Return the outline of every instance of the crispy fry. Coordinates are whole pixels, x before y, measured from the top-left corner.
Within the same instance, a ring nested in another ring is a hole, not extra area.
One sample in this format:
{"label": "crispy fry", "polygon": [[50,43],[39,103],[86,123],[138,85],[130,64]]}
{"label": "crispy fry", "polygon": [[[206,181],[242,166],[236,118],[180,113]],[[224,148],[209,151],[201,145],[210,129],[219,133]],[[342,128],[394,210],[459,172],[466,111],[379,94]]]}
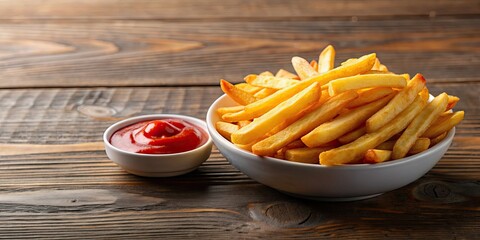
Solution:
{"label": "crispy fry", "polygon": [[430,143],[429,147],[431,147],[442,141],[446,136],[447,134],[447,132],[443,132],[442,134],[438,135],[438,136],[431,139],[430,138]]}
{"label": "crispy fry", "polygon": [[259,74],[261,76],[274,76],[273,73],[272,73],[269,71],[265,71]]}
{"label": "crispy fry", "polygon": [[372,88],[365,91],[363,91],[359,93],[359,97],[347,105],[347,108],[354,108],[375,101],[384,97],[394,92],[393,88],[387,87],[379,87],[375,88]]}
{"label": "crispy fry", "polygon": [[364,75],[360,75],[343,78],[337,79],[329,82],[329,95],[332,96],[345,91],[365,88],[376,87],[383,87],[404,88],[407,84],[405,77],[401,75],[389,74],[368,74]]}
{"label": "crispy fry", "polygon": [[424,87],[418,94],[426,101],[428,101],[430,96],[429,93],[429,91],[427,87]]}
{"label": "crispy fry", "polygon": [[[398,139],[392,139],[382,143],[375,147],[375,149],[384,150],[393,150],[393,148],[397,140]],[[411,149],[415,148],[416,149],[421,149],[425,142],[426,142],[428,138],[426,138],[421,137],[417,139]],[[409,151],[409,155],[413,153]]]}
{"label": "crispy fry", "polygon": [[352,142],[358,138],[362,136],[366,133],[366,130],[364,126],[357,128],[357,129],[345,134],[337,139],[342,144],[346,144]]}
{"label": "crispy fry", "polygon": [[316,60],[312,60],[310,63],[310,65],[314,70],[318,72],[318,64]]}
{"label": "crispy fry", "polygon": [[241,120],[243,121],[239,121],[237,124],[239,128],[242,128],[251,123],[251,121],[247,120]]}
{"label": "crispy fry", "polygon": [[240,84],[235,84],[236,87],[239,88],[244,91],[251,94],[254,94],[262,89],[262,87],[259,87],[251,85],[247,83],[238,83]]}
{"label": "crispy fry", "polygon": [[304,143],[299,139],[296,140],[286,145],[284,148],[288,149],[299,148],[304,148],[306,147]]}
{"label": "crispy fry", "polygon": [[431,125],[428,129],[422,136],[424,137],[433,138],[438,136],[445,132],[447,132],[463,120],[464,116],[464,111],[457,111],[459,112],[454,112],[454,113],[451,117],[447,119],[442,122],[436,122]]}
{"label": "crispy fry", "polygon": [[446,111],[453,109],[453,108],[457,103],[460,99],[459,98],[455,96],[449,95],[448,98],[448,103],[446,109]]}
{"label": "crispy fry", "polygon": [[223,79],[220,82],[221,89],[231,98],[238,103],[242,105],[246,105],[252,103],[256,101],[255,97],[249,93],[234,86],[234,85]]}
{"label": "crispy fry", "polygon": [[254,97],[257,99],[262,99],[271,95],[277,91],[276,89],[267,88],[263,88],[263,89],[254,94]]}
{"label": "crispy fry", "polygon": [[373,164],[383,162],[390,160],[392,151],[388,150],[370,149],[366,151],[366,152],[363,159],[363,163],[371,163]]}
{"label": "crispy fry", "polygon": [[309,147],[317,147],[334,140],[349,132],[362,125],[369,117],[380,109],[388,103],[393,96],[393,94],[363,106],[357,108],[348,113],[338,117],[329,122],[324,123],[317,127],[313,130],[301,138],[302,142]]}
{"label": "crispy fry", "polygon": [[367,150],[375,148],[378,145],[404,129],[418,113],[422,110],[426,103],[419,95],[413,102],[390,122],[378,130],[374,132],[366,134],[354,141],[350,143],[334,149],[321,153],[319,159],[321,164],[329,166],[334,165],[338,165],[358,162],[364,155]]}
{"label": "crispy fry", "polygon": [[239,129],[240,128],[236,125],[231,123],[224,122],[218,121],[220,122],[216,122],[216,128],[219,133],[224,137],[230,141],[231,139],[231,134]]}
{"label": "crispy fry", "polygon": [[283,69],[279,69],[277,73],[276,72],[275,77],[288,78],[297,80],[301,79],[298,76],[288,71]]}
{"label": "crispy fry", "polygon": [[317,71],[320,73],[324,73],[334,68],[335,56],[336,53],[334,47],[330,45],[328,45],[321,53],[319,56],[318,65]]}
{"label": "crispy fry", "polygon": [[280,104],[265,114],[256,119],[251,123],[232,134],[232,142],[239,144],[247,144],[259,138],[267,133],[271,127],[281,123],[286,118],[297,113],[297,109],[304,109],[319,99],[321,92],[317,82],[313,84],[295,95],[295,96]]}
{"label": "crispy fry", "polygon": [[300,82],[297,80],[293,80],[289,78],[282,78],[270,76],[250,75],[244,78],[247,83],[257,87],[261,87],[275,89],[280,89],[292,86]]}
{"label": "crispy fry", "polygon": [[375,63],[373,67],[372,66],[372,70],[374,70],[382,72],[386,72],[390,71],[388,69],[385,65],[381,64],[381,63],[378,58],[377,58]]}
{"label": "crispy fry", "polygon": [[244,106],[239,105],[239,106],[226,107],[222,107],[217,109],[217,113],[220,117],[221,116],[227,113],[231,113],[238,112],[244,109]]}
{"label": "crispy fry", "polygon": [[329,99],[323,104],[316,109],[308,113],[304,116],[281,131],[259,142],[252,147],[253,153],[260,155],[268,156],[274,154],[279,149],[299,138],[313,129],[317,126],[331,119],[337,115],[338,111],[359,95],[354,91],[350,91],[338,95]]}
{"label": "crispy fry", "polygon": [[331,147],[321,147],[317,148],[299,148],[289,149],[285,151],[285,159],[290,161],[297,162],[313,164],[318,164],[318,158],[319,154],[325,151],[332,149]]}
{"label": "crispy fry", "polygon": [[445,92],[432,99],[434,100],[428,104],[411,122],[397,141],[393,149],[392,155],[392,159],[399,159],[405,157],[410,149],[414,144],[417,139],[424,133],[431,124],[434,121],[443,113],[447,105],[448,101],[448,96]]}
{"label": "crispy fry", "polygon": [[233,115],[225,114],[222,118],[232,122],[243,120],[248,120],[256,118],[267,112],[279,104],[310,85],[315,82],[319,82],[319,85],[323,85],[334,79],[357,75],[370,70],[375,60],[376,55],[373,53],[361,57],[350,64],[345,66],[341,66],[324,73],[299,82],[298,84],[279,90],[271,95],[246,106],[244,111]]}
{"label": "crispy fry", "polygon": [[410,149],[409,148],[408,154],[411,155],[419,153],[424,151],[430,147],[431,141],[429,138],[418,138]]}
{"label": "crispy fry", "polygon": [[297,74],[302,80],[305,79],[315,76],[317,76],[319,73],[310,65],[308,61],[300,57],[293,57],[292,60],[292,64]]}
{"label": "crispy fry", "polygon": [[379,129],[387,123],[393,119],[401,112],[411,103],[412,103],[420,91],[424,88],[425,84],[425,80],[421,74],[417,74],[412,80],[408,82],[407,87],[403,88],[387,105],[372,116],[366,121],[366,126],[367,132],[373,132]]}

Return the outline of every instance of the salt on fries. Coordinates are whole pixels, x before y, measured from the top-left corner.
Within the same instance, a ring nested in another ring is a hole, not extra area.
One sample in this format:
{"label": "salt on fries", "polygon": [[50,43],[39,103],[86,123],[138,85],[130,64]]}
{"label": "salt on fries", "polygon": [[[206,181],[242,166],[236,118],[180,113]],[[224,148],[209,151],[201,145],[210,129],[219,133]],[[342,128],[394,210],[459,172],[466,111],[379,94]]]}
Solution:
{"label": "salt on fries", "polygon": [[374,53],[357,58],[350,58],[334,69],[335,57],[335,49],[329,45],[321,53],[318,59],[310,62],[300,57],[292,57],[293,73],[281,68],[274,76],[271,72],[247,75],[242,83],[234,84],[222,79],[220,83],[222,90],[240,106],[220,107],[217,111],[222,120],[215,124],[219,133],[240,148],[262,156],[270,156],[296,162],[327,165],[327,166],[360,163],[374,164],[401,158],[422,152],[444,139],[449,131],[464,118],[464,111],[453,112],[451,109],[460,101],[458,97],[442,93],[429,102],[429,92],[426,86],[426,79],[420,74],[416,74],[411,80],[408,74],[396,74],[389,71],[387,67],[380,62]]}

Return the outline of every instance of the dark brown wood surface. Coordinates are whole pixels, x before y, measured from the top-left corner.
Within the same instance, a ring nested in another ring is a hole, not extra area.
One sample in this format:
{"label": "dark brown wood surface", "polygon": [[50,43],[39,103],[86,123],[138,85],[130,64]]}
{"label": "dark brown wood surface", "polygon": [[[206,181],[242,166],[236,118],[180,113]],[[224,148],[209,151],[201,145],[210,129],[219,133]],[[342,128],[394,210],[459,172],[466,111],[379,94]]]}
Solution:
{"label": "dark brown wood surface", "polygon": [[[69,1],[63,0],[29,1],[0,1],[0,239],[30,238],[67,239],[103,238],[126,239],[164,238],[169,239],[291,239],[366,239],[379,238],[402,239],[480,239],[480,77],[480,1],[186,1]],[[458,127],[453,144],[439,163],[421,179],[407,186],[367,200],[341,203],[315,202],[290,197],[253,181],[230,165],[215,148],[209,160],[193,172],[180,177],[151,179],[127,174],[107,158],[103,150],[101,134],[111,123],[132,116],[156,113],[180,113],[204,119],[208,107],[221,93],[217,83],[221,77],[238,83],[246,74],[289,67],[290,58],[295,54],[312,60],[327,43],[335,45],[339,61],[374,51],[394,72],[423,73],[433,95],[444,91],[462,98],[456,109],[466,111],[466,118]]]}

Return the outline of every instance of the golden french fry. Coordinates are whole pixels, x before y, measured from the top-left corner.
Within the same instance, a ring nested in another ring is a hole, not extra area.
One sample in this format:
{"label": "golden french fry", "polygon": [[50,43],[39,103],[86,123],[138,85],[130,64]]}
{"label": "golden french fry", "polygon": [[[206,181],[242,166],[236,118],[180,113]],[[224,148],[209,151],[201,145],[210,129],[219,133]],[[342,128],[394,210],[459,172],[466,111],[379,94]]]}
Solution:
{"label": "golden french fry", "polygon": [[293,97],[280,104],[268,112],[254,120],[253,122],[232,134],[232,142],[239,144],[248,144],[258,139],[267,133],[268,133],[271,127],[281,123],[288,117],[294,115],[298,112],[298,109],[303,109],[319,100],[321,92],[317,82],[310,85],[310,86],[298,93]]}
{"label": "golden french fry", "polygon": [[372,70],[374,70],[382,72],[389,72],[388,68],[385,65],[381,64],[381,63],[378,58],[377,58],[375,63],[373,67],[372,66]]}
{"label": "golden french fry", "polygon": [[254,94],[262,89],[262,87],[259,87],[251,85],[247,83],[239,83],[234,85],[236,86],[236,87],[248,93],[253,94]]}
{"label": "golden french fry", "polygon": [[430,143],[429,147],[431,147],[435,145],[441,141],[446,137],[447,133],[448,132],[445,132],[441,134],[436,137],[435,137],[431,139],[430,138]]}
{"label": "golden french fry", "polygon": [[275,89],[280,89],[292,86],[298,83],[299,83],[299,81],[288,78],[282,78],[270,76],[250,75],[244,78],[247,83],[257,87],[261,87]]}
{"label": "golden french fry", "polygon": [[283,69],[279,69],[277,73],[276,72],[275,77],[288,78],[297,80],[301,79],[298,76],[288,71]]}
{"label": "golden french fry", "polygon": [[358,98],[351,102],[347,105],[347,108],[354,108],[375,101],[384,97],[394,92],[393,88],[387,87],[375,87],[377,88],[372,88],[365,91],[360,92]]}
{"label": "golden french fry", "polygon": [[375,64],[373,65],[372,70],[377,71],[379,71],[380,64],[381,64],[378,58],[375,59]]}
{"label": "golden french fry", "polygon": [[285,159],[290,161],[297,162],[313,164],[318,164],[318,158],[319,154],[325,151],[332,149],[331,147],[321,147],[317,148],[299,148],[289,149],[285,151]]}
{"label": "golden french fry", "polygon": [[354,91],[349,91],[331,98],[317,108],[307,114],[287,127],[275,134],[259,142],[252,147],[252,150],[254,154],[265,156],[270,156],[286,145],[298,139],[322,123],[331,119],[337,115],[338,111],[359,95]]}
{"label": "golden french fry", "polygon": [[312,60],[310,63],[310,65],[314,70],[318,72],[318,64],[316,60]]}
{"label": "golden french fry", "polygon": [[392,155],[392,159],[399,159],[405,157],[410,149],[414,144],[417,139],[424,133],[431,124],[434,121],[443,113],[447,105],[448,101],[448,96],[446,93],[442,93],[433,99],[412,121],[408,126],[400,137],[396,142],[393,149]]}
{"label": "golden french fry", "polygon": [[259,74],[261,76],[274,76],[273,73],[272,73],[269,71],[265,71]]}
{"label": "golden french fry", "polygon": [[[351,58],[349,59],[348,59],[340,64],[342,65],[340,66],[344,66],[352,64],[356,62],[357,60],[358,62],[358,58]],[[373,62],[372,67],[373,69],[373,65],[374,67],[376,61],[378,60],[376,58],[372,60],[375,62]]]}
{"label": "golden french fry", "polygon": [[224,107],[218,108],[216,111],[219,116],[221,116],[227,113],[233,113],[238,112],[244,109],[244,106],[238,105],[240,106]]}
{"label": "golden french fry", "polygon": [[336,53],[334,47],[330,45],[328,45],[321,53],[319,56],[318,65],[317,71],[320,73],[324,73],[334,68],[335,56]]}
{"label": "golden french fry", "polygon": [[216,122],[216,128],[219,133],[224,137],[230,141],[231,139],[231,134],[239,129],[239,126],[236,125],[231,123],[224,122],[218,121],[220,122]]}
{"label": "golden french fry", "polygon": [[315,76],[317,76],[319,73],[310,65],[308,61],[300,57],[293,57],[292,60],[292,64],[297,74],[302,80],[305,79]]}
{"label": "golden french fry", "polygon": [[388,150],[370,149],[366,151],[366,152],[363,159],[363,163],[369,163],[373,164],[383,162],[390,160],[392,151]]}
{"label": "golden french fry", "polygon": [[424,87],[418,94],[426,101],[428,101],[430,96],[429,93],[429,91],[427,87]]}
{"label": "golden french fry", "polygon": [[247,151],[252,152],[252,146],[259,141],[262,140],[268,136],[265,135],[256,140],[250,143],[246,144],[237,144],[235,143],[233,144],[240,148]]}
{"label": "golden french fry", "polygon": [[247,120],[241,120],[243,121],[239,121],[237,124],[239,128],[245,127],[247,125],[251,123],[251,121]]}
{"label": "golden french fry", "polygon": [[221,89],[231,98],[238,103],[242,105],[246,105],[252,103],[256,101],[256,98],[251,94],[234,86],[234,85],[223,79],[220,82]]}
{"label": "golden french fry", "polygon": [[357,75],[370,70],[374,63],[376,57],[375,53],[362,56],[362,57],[345,66],[341,66],[333,69],[325,73],[301,81],[297,84],[290,87],[281,89],[269,96],[259,100],[246,106],[244,111],[230,115],[232,113],[225,114],[222,118],[226,121],[225,119],[230,119],[227,121],[234,122],[244,120],[248,120],[256,118],[267,112],[279,104],[315,82],[319,83],[319,85],[323,85],[334,79]]}
{"label": "golden french fry", "polygon": [[263,89],[254,94],[254,97],[257,99],[262,99],[271,95],[277,91],[276,89],[267,88],[263,88]]}
{"label": "golden french fry", "polygon": [[364,75],[360,75],[343,78],[338,79],[330,81],[328,89],[329,91],[329,95],[332,96],[345,91],[365,88],[378,87],[383,87],[404,88],[407,84],[405,77],[401,75],[389,74],[368,74]]}
{"label": "golden french fry", "polygon": [[436,122],[431,125],[426,132],[422,135],[423,137],[432,138],[436,137],[440,135],[445,132],[447,132],[463,120],[464,116],[464,111],[457,111],[459,112],[454,112],[454,113],[451,117],[447,119],[442,122]]}
{"label": "golden french fry", "polygon": [[286,145],[284,148],[288,149],[299,148],[304,148],[306,147],[304,143],[299,139],[296,140]]}
{"label": "golden french fry", "polygon": [[416,115],[422,110],[426,103],[419,95],[413,102],[390,122],[374,132],[366,134],[354,141],[350,143],[334,149],[321,153],[319,159],[321,164],[329,166],[334,165],[338,165],[358,162],[364,155],[368,149],[373,149],[382,142],[384,142],[407,127],[407,126]]}
{"label": "golden french fry", "polygon": [[361,127],[356,129],[338,138],[338,141],[342,144],[346,144],[352,142],[362,136],[366,133],[366,130],[364,126]]}
{"label": "golden french fry", "polygon": [[403,88],[387,105],[372,116],[366,121],[366,126],[367,132],[373,132],[379,129],[393,119],[409,105],[417,96],[420,91],[424,88],[425,84],[425,80],[421,74],[417,74],[412,80],[408,82],[407,87]]}
{"label": "golden french fry", "polygon": [[[398,139],[393,139],[395,140],[389,140],[382,143],[375,147],[375,149],[384,150],[393,150],[393,148],[397,140]],[[414,149],[419,149],[423,148],[422,146],[426,143],[424,142],[430,141],[428,140],[430,139],[421,137],[417,139],[411,149],[416,148]],[[409,155],[413,153],[409,151]],[[393,136],[392,138],[394,138]]]}
{"label": "golden french fry", "polygon": [[419,153],[424,151],[428,149],[431,143],[431,140],[428,138],[418,138],[410,149],[409,148],[408,154],[411,155]]}
{"label": "golden french fry", "polygon": [[301,138],[302,142],[309,147],[317,147],[332,141],[353,130],[358,127],[363,125],[366,119],[367,119],[376,112],[388,103],[392,99],[393,95],[392,93],[391,95],[357,108],[328,122],[322,124],[317,127]]}
{"label": "golden french fry", "polygon": [[460,99],[459,98],[455,96],[449,95],[448,98],[448,102],[447,106],[446,111],[453,109],[453,108],[457,103]]}

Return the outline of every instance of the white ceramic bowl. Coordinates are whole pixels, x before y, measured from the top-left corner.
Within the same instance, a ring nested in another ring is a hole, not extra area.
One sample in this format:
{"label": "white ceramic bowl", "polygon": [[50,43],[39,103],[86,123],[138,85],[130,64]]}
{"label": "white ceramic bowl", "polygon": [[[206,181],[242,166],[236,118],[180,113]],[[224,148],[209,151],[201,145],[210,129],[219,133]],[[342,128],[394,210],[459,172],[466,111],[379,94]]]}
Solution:
{"label": "white ceramic bowl", "polygon": [[251,178],[261,183],[290,195],[311,199],[330,201],[346,201],[357,200],[372,197],[404,186],[418,179],[430,170],[443,156],[452,142],[455,131],[455,128],[449,132],[445,139],[431,148],[421,153],[401,159],[377,164],[360,164],[328,167],[326,166],[293,162],[269,157],[261,157],[239,148],[221,136],[215,128],[215,122],[221,120],[216,113],[216,108],[237,105],[228,96],[223,95],[212,104],[207,113],[207,124],[208,130],[216,146],[232,165]]}
{"label": "white ceramic bowl", "polygon": [[148,177],[167,177],[181,175],[193,171],[200,165],[209,158],[212,147],[212,138],[208,135],[208,140],[202,145],[196,149],[184,152],[172,154],[144,154],[128,152],[115,147],[109,141],[113,133],[122,128],[135,123],[148,120],[174,118],[183,120],[193,124],[203,129],[208,134],[205,122],[199,119],[182,115],[166,114],[155,114],[135,117],[126,119],[112,125],[103,133],[103,139],[107,156],[114,162],[126,171],[136,175]]}

